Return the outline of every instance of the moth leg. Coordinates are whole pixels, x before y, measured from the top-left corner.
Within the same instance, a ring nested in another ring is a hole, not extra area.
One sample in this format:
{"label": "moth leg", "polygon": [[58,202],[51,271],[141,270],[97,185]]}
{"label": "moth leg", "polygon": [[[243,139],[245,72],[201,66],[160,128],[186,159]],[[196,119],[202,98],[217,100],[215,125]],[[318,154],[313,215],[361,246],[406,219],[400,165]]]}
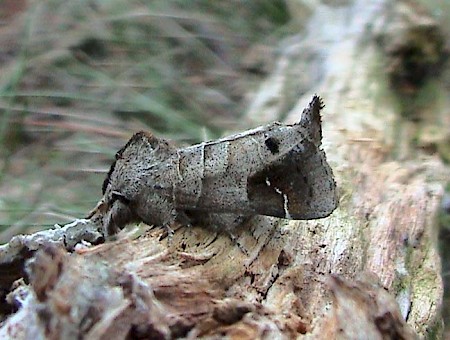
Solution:
{"label": "moth leg", "polygon": [[169,247],[171,245],[175,232],[172,226],[179,224],[180,218],[184,221],[184,216],[180,216],[179,212],[174,208],[172,202],[160,196],[156,195],[149,199],[139,204],[136,210],[136,213],[143,222],[149,225],[153,225],[158,227],[162,227],[164,231],[159,239],[162,240],[168,238]]}
{"label": "moth leg", "polygon": [[172,244],[174,233],[175,233],[173,229],[167,224],[162,226],[163,230],[163,234],[161,235],[159,239],[160,241],[166,238],[166,237],[168,238],[168,242],[169,246]]}
{"label": "moth leg", "polygon": [[191,219],[186,213],[186,212],[178,210],[176,214],[176,221],[182,226],[188,227],[192,227],[192,224]]}
{"label": "moth leg", "polygon": [[[168,237],[168,241],[170,246],[175,232],[179,227],[192,227],[191,220],[184,211],[177,210],[173,209],[171,213],[171,218],[170,222],[164,224],[163,227],[166,233],[166,235],[160,239],[162,239],[166,237]],[[174,230],[171,226],[175,225],[178,227]]]}
{"label": "moth leg", "polygon": [[225,232],[231,240],[233,244],[239,248],[241,252],[247,256],[249,255],[249,251],[245,248],[245,246],[241,244],[236,236],[229,230],[225,230]]}
{"label": "moth leg", "polygon": [[229,221],[227,227],[224,228],[224,232],[228,235],[233,243],[240,249],[243,254],[248,255],[249,255],[249,251],[246,249],[244,245],[240,243],[238,238],[237,238],[233,232],[233,231],[237,229],[248,221],[250,217],[249,216],[239,215],[225,214],[230,216],[225,217],[225,221],[228,217]]}
{"label": "moth leg", "polygon": [[244,254],[248,255],[248,250],[240,243],[238,238],[234,232],[236,230],[242,225],[247,222],[250,216],[239,215],[228,213],[208,213],[208,212],[189,210],[191,211],[186,211],[188,217],[190,217],[194,225],[197,224],[208,229],[213,231],[217,233],[225,233],[229,237],[233,244],[237,246]]}

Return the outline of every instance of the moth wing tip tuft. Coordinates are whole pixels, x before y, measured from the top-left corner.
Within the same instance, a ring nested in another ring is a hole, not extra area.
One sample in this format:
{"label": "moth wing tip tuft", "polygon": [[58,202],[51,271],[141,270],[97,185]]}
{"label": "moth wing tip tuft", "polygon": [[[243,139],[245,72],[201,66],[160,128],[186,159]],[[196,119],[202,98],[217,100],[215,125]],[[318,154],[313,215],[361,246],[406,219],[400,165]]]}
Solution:
{"label": "moth wing tip tuft", "polygon": [[303,111],[302,116],[300,122],[301,125],[306,128],[309,132],[313,140],[320,144],[322,138],[321,123],[321,116],[320,112],[325,106],[321,97],[316,94],[314,94],[310,102],[307,107]]}

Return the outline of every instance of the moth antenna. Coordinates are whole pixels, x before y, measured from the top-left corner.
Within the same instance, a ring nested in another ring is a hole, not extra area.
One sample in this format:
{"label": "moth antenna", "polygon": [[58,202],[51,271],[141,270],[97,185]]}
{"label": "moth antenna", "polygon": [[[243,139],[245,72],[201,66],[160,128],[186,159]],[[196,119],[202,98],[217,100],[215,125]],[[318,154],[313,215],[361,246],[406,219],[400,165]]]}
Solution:
{"label": "moth antenna", "polygon": [[315,94],[309,104],[308,107],[303,110],[301,119],[299,124],[303,125],[308,132],[311,138],[316,144],[320,146],[322,138],[321,119],[320,111],[325,107],[322,100],[319,96]]}

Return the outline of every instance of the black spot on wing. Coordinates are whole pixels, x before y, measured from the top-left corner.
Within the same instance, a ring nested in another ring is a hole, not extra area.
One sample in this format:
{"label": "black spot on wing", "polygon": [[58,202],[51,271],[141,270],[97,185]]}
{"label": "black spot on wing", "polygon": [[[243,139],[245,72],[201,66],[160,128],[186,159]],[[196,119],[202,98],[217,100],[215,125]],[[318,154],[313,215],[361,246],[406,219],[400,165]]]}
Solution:
{"label": "black spot on wing", "polygon": [[265,144],[272,154],[276,154],[279,153],[279,142],[276,138],[272,137],[268,137],[265,141]]}

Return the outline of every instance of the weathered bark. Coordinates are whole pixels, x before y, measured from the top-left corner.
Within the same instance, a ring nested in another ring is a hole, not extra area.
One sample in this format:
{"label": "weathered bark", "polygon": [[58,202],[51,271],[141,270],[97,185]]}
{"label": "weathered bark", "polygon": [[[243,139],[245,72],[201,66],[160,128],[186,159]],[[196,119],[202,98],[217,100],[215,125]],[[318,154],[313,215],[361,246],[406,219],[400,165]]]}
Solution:
{"label": "weathered bark", "polygon": [[[6,300],[20,308],[2,326],[0,334],[24,338],[73,338],[81,335],[90,339],[123,338],[130,335],[155,338],[232,336],[238,338],[342,338],[401,339],[438,337],[442,332],[441,306],[443,289],[436,243],[435,217],[442,190],[440,185],[450,174],[436,155],[413,143],[410,132],[433,123],[449,130],[450,118],[444,116],[446,104],[444,99],[414,113],[415,119],[422,114],[420,122],[411,121],[410,106],[404,111],[397,101],[414,100],[422,92],[422,84],[430,82],[426,71],[440,66],[441,59],[428,54],[443,55],[443,48],[437,24],[422,13],[415,12],[413,6],[399,2],[395,7],[387,1],[361,1],[333,7],[318,4],[307,24],[303,35],[291,38],[272,75],[262,87],[247,117],[261,124],[284,115],[287,107],[292,107],[287,116],[288,121],[296,120],[312,93],[317,92],[324,97],[324,145],[341,191],[340,206],[329,218],[313,221],[287,221],[266,217],[255,217],[236,232],[237,242],[250,252],[246,255],[225,235],[216,235],[207,230],[195,227],[178,229],[170,243],[166,239],[160,240],[161,230],[147,231],[144,227],[120,233],[117,240],[92,247],[79,245],[71,255],[65,249],[73,249],[75,244],[43,232],[41,237],[32,236],[16,238],[0,250],[0,267],[3,273],[11,269],[10,275],[0,277],[0,287],[7,292],[13,280],[24,276],[27,283],[18,282]],[[429,57],[424,78],[417,82],[407,76],[407,67],[399,76],[393,64],[405,65],[409,62],[400,51],[411,43],[409,34],[418,39],[417,50],[423,47],[424,59]],[[100,241],[94,223],[89,225],[93,242]],[[435,39],[420,39],[423,35],[429,38],[429,32],[438,32]],[[24,270],[24,259],[34,258]],[[434,91],[444,91],[438,83]],[[305,89],[309,94],[297,98]],[[405,39],[391,39],[403,34]]]}

